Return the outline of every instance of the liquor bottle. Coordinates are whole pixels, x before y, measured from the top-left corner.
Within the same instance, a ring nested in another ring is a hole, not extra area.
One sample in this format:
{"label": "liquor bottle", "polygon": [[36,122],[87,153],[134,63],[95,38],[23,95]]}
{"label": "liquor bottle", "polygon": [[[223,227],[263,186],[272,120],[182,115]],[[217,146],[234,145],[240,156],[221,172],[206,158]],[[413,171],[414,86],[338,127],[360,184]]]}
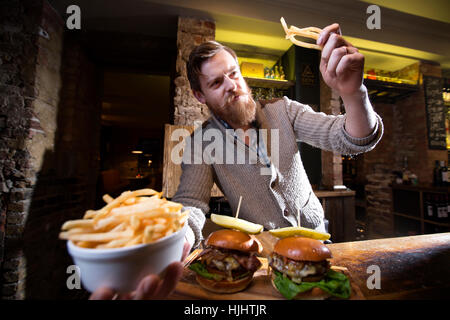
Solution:
{"label": "liquor bottle", "polygon": [[449,199],[450,201],[448,194],[447,195],[447,215],[449,218],[450,214],[450,203]]}
{"label": "liquor bottle", "polygon": [[435,220],[440,220],[442,215],[442,200],[440,195],[435,196],[437,197],[437,219]]}
{"label": "liquor bottle", "polygon": [[280,74],[278,65],[274,67],[274,78],[278,80],[280,79]]}
{"label": "liquor bottle", "polygon": [[430,200],[432,201],[433,211],[433,215],[430,220],[435,221],[437,221],[440,213],[439,208],[439,196],[436,194],[432,195],[434,196],[429,196],[431,197]]}
{"label": "liquor bottle", "polygon": [[270,78],[270,69],[267,67],[265,67],[264,70],[264,77],[266,78]]}
{"label": "liquor bottle", "polygon": [[448,194],[445,194],[443,197],[444,199],[442,213],[442,218],[444,221],[442,222],[447,222],[449,217],[449,210],[448,212],[449,204],[449,199]]}
{"label": "liquor bottle", "polygon": [[281,80],[285,80],[285,74],[282,66],[280,66],[280,78]]}
{"label": "liquor bottle", "polygon": [[435,166],[433,172],[433,185],[436,186],[440,186],[442,183],[442,175],[440,171],[440,165],[439,160],[436,160],[435,162]]}
{"label": "liquor bottle", "polygon": [[408,184],[410,183],[410,179],[409,177],[410,173],[408,169],[408,160],[406,156],[405,156],[403,160],[402,176],[402,180],[403,184]]}
{"label": "liquor bottle", "polygon": [[426,214],[426,219],[431,220],[433,219],[433,208],[434,210],[433,206],[432,197],[430,194],[426,194],[425,199],[424,208],[425,206]]}
{"label": "liquor bottle", "polygon": [[441,196],[441,205],[440,203],[441,212],[440,219],[438,219],[442,222],[448,218],[447,198],[443,193]]}
{"label": "liquor bottle", "polygon": [[447,186],[448,184],[448,175],[447,166],[445,165],[445,161],[440,161],[440,169],[442,180],[442,186]]}

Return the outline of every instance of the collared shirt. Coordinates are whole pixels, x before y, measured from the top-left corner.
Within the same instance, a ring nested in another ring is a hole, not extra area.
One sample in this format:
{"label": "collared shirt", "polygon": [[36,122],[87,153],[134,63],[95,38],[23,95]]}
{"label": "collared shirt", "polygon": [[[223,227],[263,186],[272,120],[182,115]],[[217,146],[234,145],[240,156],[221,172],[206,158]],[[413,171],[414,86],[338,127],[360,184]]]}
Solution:
{"label": "collared shirt", "polygon": [[[248,145],[249,149],[250,149],[258,154],[258,156],[262,162],[266,167],[270,168],[271,164],[270,160],[268,156],[267,151],[264,144],[262,139],[260,139],[260,135],[258,130],[257,137],[258,137],[257,141],[256,146],[252,144]],[[233,130],[233,134],[235,141],[240,141],[246,145],[244,141],[243,141],[239,138],[234,130],[228,123],[217,116],[215,116],[220,123],[227,129],[229,129]],[[259,129],[257,124],[255,120],[251,124],[253,128]]]}

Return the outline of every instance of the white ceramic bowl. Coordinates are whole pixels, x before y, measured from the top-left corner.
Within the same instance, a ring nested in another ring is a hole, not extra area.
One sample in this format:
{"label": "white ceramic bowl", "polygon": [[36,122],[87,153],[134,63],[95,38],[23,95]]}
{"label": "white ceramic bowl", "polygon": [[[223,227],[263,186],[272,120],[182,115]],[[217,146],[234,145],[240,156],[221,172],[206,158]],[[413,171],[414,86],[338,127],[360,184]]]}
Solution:
{"label": "white ceramic bowl", "polygon": [[122,248],[104,249],[96,249],[82,248],[75,245],[70,241],[67,241],[67,245],[68,251],[74,262],[80,268],[81,283],[88,291],[92,292],[101,287],[106,287],[111,288],[120,293],[130,292],[136,289],[141,279],[149,274],[160,274],[170,263],[181,260],[184,243],[184,238],[187,227],[187,221],[182,229],[166,237],[151,243]]}

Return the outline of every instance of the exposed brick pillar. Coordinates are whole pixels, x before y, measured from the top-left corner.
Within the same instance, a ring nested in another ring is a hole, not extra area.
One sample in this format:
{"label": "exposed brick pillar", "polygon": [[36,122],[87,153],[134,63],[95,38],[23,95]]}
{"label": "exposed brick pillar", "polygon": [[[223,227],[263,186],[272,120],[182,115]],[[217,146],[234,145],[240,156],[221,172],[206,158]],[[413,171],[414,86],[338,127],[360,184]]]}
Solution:
{"label": "exposed brick pillar", "polygon": [[195,121],[205,121],[209,116],[209,111],[206,105],[199,103],[192,93],[187,76],[186,65],[190,53],[195,46],[207,41],[215,39],[215,23],[213,22],[183,17],[179,17],[178,22],[177,44],[178,50],[176,65],[177,76],[175,80],[174,115],[174,124],[181,125],[193,125]]}

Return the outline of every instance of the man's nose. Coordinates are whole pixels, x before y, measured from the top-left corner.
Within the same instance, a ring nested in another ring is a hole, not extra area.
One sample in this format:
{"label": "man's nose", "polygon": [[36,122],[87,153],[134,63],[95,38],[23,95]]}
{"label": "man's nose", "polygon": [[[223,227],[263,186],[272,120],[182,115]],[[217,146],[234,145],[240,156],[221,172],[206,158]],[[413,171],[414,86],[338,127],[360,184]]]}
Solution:
{"label": "man's nose", "polygon": [[225,81],[224,79],[225,84],[225,87],[227,91],[235,91],[237,89],[237,85],[235,81],[236,80],[231,79],[228,75],[225,75]]}

